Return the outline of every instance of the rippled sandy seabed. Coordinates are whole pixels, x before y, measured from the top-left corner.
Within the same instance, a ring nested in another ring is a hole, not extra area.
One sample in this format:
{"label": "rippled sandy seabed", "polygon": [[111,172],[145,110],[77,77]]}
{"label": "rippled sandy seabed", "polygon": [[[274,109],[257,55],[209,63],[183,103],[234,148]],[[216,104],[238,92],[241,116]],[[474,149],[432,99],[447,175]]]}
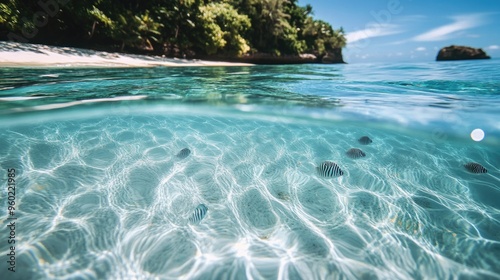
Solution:
{"label": "rippled sandy seabed", "polygon": [[[404,278],[427,279],[494,279],[500,277],[500,196],[498,170],[500,155],[497,145],[474,145],[456,140],[437,141],[428,133],[414,133],[343,122],[294,122],[285,120],[215,115],[164,114],[134,114],[67,120],[62,118],[48,122],[4,127],[0,134],[2,178],[6,177],[7,168],[17,168],[17,273],[8,275],[5,261],[0,264],[1,279],[298,279],[399,279]],[[343,169],[344,176],[337,178],[321,178],[314,168],[324,160],[333,160]],[[187,223],[196,206],[202,203],[208,207],[208,213],[199,225]],[[462,166],[468,161],[478,161],[488,168],[488,174],[470,174]],[[361,159],[349,159],[344,152],[353,147],[361,148],[368,156]],[[364,135],[370,136],[374,142],[364,147],[355,140]],[[193,152],[185,159],[176,158],[174,154],[187,147]],[[0,252],[4,257],[8,251],[7,242],[1,241]],[[3,229],[6,224],[7,213],[1,210]]]}

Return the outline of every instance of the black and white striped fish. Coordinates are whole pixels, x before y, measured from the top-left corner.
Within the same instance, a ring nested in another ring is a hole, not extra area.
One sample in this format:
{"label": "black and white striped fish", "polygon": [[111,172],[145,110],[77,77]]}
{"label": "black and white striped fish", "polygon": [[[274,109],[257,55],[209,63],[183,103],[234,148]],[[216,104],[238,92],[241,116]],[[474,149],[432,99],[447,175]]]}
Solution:
{"label": "black and white striped fish", "polygon": [[344,173],[336,163],[329,161],[324,161],[317,167],[316,168],[320,176],[327,177],[338,177],[343,175]]}
{"label": "black and white striped fish", "polygon": [[368,136],[362,136],[362,137],[358,139],[358,142],[363,145],[367,145],[373,142],[372,141]]}
{"label": "black and white striped fish", "polygon": [[195,208],[194,212],[189,219],[189,222],[194,223],[199,223],[205,216],[208,210],[208,209],[204,204],[200,204]]}
{"label": "black and white striped fish", "polygon": [[472,162],[470,162],[464,165],[464,166],[466,170],[472,173],[487,173],[487,169],[480,164],[478,163]]}
{"label": "black and white striped fish", "polygon": [[178,152],[176,156],[177,157],[181,159],[183,159],[189,156],[191,152],[189,148],[184,148]]}
{"label": "black and white striped fish", "polygon": [[367,156],[366,155],[363,151],[357,148],[350,148],[346,153],[346,154],[349,158],[356,159],[363,157]]}

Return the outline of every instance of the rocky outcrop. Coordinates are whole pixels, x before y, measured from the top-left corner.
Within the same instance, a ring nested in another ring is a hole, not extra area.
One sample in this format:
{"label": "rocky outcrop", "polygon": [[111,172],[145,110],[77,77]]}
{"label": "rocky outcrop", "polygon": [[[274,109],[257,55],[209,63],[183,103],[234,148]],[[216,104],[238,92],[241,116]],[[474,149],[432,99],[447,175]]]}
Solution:
{"label": "rocky outcrop", "polygon": [[308,53],[296,55],[275,55],[268,53],[259,53],[247,54],[239,57],[231,56],[218,55],[206,56],[194,56],[195,59],[210,60],[233,62],[239,62],[257,64],[295,64],[318,63],[330,64],[339,63],[344,63],[342,55],[342,49],[339,48],[320,56],[313,54]]}
{"label": "rocky outcrop", "polygon": [[235,58],[235,60],[241,60],[241,62],[251,63],[258,64],[294,64],[313,63],[317,63],[318,59],[315,55],[311,54],[289,55],[280,55],[280,56],[267,53],[255,53],[253,54],[245,55],[241,57]]}
{"label": "rocky outcrop", "polygon": [[452,46],[445,47],[440,50],[437,56],[436,61],[462,60],[477,59],[491,59],[482,49],[478,48],[473,48],[464,46],[460,46],[450,45]]}
{"label": "rocky outcrop", "polygon": [[328,52],[321,58],[321,62],[324,63],[330,64],[333,63],[346,63],[343,61],[342,50],[343,49],[339,48]]}

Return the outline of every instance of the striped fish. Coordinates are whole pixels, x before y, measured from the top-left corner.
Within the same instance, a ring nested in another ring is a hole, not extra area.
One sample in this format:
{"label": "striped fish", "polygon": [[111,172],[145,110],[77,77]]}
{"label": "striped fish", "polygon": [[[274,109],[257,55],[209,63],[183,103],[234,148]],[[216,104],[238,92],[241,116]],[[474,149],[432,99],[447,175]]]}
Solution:
{"label": "striped fish", "polygon": [[178,152],[176,156],[177,157],[181,159],[183,159],[189,156],[191,152],[190,149],[186,148],[184,148]]}
{"label": "striped fish", "polygon": [[481,164],[473,162],[470,162],[464,165],[464,166],[466,170],[472,173],[487,173],[487,169],[482,166]]}
{"label": "striped fish", "polygon": [[346,154],[349,158],[356,159],[363,157],[367,156],[366,155],[363,151],[357,148],[350,148],[346,153]]}
{"label": "striped fish", "polygon": [[362,136],[362,137],[358,139],[358,142],[363,145],[367,145],[373,142],[372,141],[368,136]]}
{"label": "striped fish", "polygon": [[194,223],[199,223],[205,216],[208,210],[208,209],[204,204],[200,204],[195,208],[194,212],[189,219],[189,222]]}
{"label": "striped fish", "polygon": [[324,161],[324,162],[319,165],[321,166],[316,167],[317,170],[320,176],[327,177],[338,177],[343,175],[344,173],[336,163],[329,161]]}

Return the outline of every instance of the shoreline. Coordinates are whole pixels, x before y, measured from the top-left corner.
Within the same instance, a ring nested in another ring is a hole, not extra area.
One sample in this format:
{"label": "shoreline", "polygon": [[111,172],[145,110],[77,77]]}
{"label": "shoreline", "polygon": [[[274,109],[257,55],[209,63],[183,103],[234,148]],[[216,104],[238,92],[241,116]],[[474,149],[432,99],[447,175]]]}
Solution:
{"label": "shoreline", "polygon": [[168,67],[215,66],[251,66],[256,65],[249,63],[218,61],[213,61],[192,59],[164,58],[164,57],[107,52],[69,47],[57,47],[45,45],[10,42],[1,41],[0,44],[0,67],[89,67],[152,67],[163,66]]}

